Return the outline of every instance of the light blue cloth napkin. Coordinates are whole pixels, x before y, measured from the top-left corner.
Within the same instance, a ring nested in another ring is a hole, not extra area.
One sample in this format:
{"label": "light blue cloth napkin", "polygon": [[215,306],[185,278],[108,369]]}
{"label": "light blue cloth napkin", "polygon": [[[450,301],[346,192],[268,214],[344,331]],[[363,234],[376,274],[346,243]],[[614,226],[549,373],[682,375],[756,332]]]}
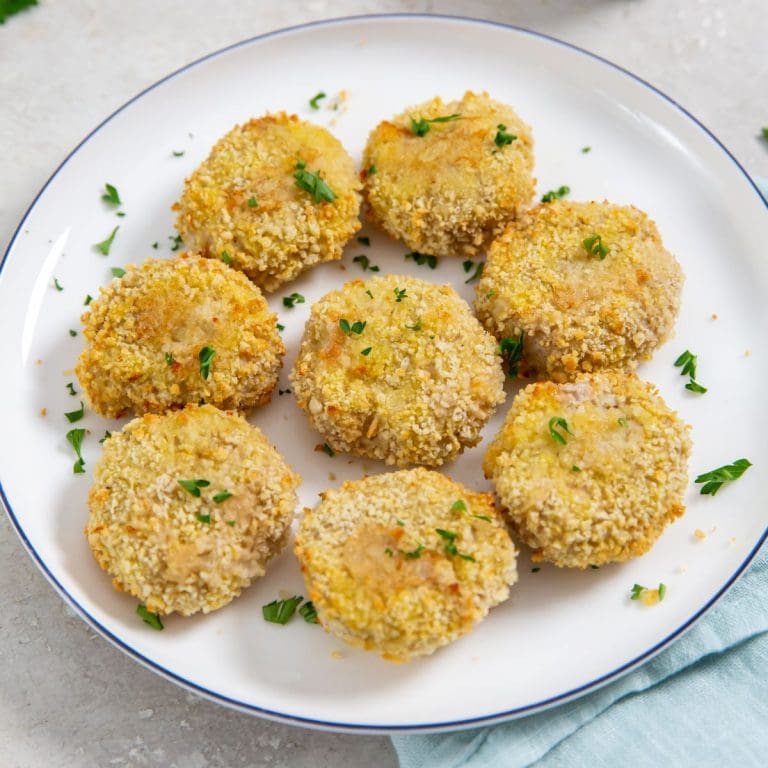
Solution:
{"label": "light blue cloth napkin", "polygon": [[[765,546],[750,568],[723,599],[682,638],[639,669],[589,695],[563,706],[497,726],[433,735],[399,735],[391,737],[402,768],[609,768],[664,768],[674,766],[761,768],[768,765],[768,550]],[[768,200],[768,179],[760,179],[757,183]]]}

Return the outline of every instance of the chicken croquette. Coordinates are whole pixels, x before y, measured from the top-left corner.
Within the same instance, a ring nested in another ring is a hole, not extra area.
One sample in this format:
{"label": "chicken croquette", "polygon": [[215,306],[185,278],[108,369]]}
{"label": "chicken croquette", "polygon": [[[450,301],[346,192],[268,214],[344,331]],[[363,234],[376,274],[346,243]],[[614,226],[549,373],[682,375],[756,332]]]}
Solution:
{"label": "chicken croquette", "polygon": [[405,661],[414,656],[430,654],[468,632],[487,615],[490,608],[505,600],[517,577],[515,548],[489,494],[473,492],[439,473],[419,468],[366,477],[321,494],[322,500],[314,510],[305,510],[294,546],[320,624],[331,633],[354,646],[377,651],[390,660]]}
{"label": "chicken croquette", "polygon": [[677,261],[664,247],[655,223],[636,207],[594,202],[559,201],[540,205],[514,223],[491,246],[482,276],[477,286],[475,306],[479,320],[498,338],[520,339],[523,334],[522,372],[533,377],[564,381],[578,374],[610,367],[633,368],[639,360],[646,359],[670,336],[679,308],[684,277]]}
{"label": "chicken croquette", "polygon": [[510,107],[481,94],[467,92],[461,100],[444,103],[438,98],[410,108],[391,120],[380,123],[370,134],[364,155],[365,192],[369,216],[393,237],[404,241],[411,250],[434,255],[474,256],[528,205],[534,191],[533,166],[533,142],[531,130]]}
{"label": "chicken croquette", "polygon": [[515,397],[502,429],[486,452],[484,470],[495,486],[496,493],[516,535],[534,550],[534,558],[551,562],[558,566],[584,568],[633,558],[648,551],[668,524],[684,513],[682,499],[687,483],[687,461],[690,450],[689,428],[668,408],[654,387],[633,375],[613,370],[583,375],[568,383],[541,382],[530,384]]}
{"label": "chicken croquette", "polygon": [[276,318],[258,289],[242,274],[218,261],[208,260],[190,253],[171,260],[149,260],[138,266],[129,266],[123,277],[113,279],[83,315],[84,335],[88,344],[77,362],[76,373],[91,407],[102,416],[118,417],[129,413],[159,412],[202,401],[224,408],[244,409],[268,402],[278,379],[285,350],[276,326]]}
{"label": "chicken croquette", "polygon": [[285,547],[297,500],[295,490],[300,481],[261,432],[237,414],[222,412],[212,406],[193,406],[161,416],[151,414],[135,419],[106,440],[89,496],[90,515],[85,533],[98,565],[112,576],[114,589],[134,595],[153,613],[189,615],[202,610],[205,614],[227,604],[264,572],[268,561]]}
{"label": "chicken croquette", "polygon": [[377,459],[400,466],[417,464],[437,467],[480,441],[480,431],[504,397],[504,378],[496,343],[472,315],[469,307],[450,286],[436,286],[412,277],[389,275],[366,280],[354,280],[325,296],[313,305],[291,376],[297,403],[307,414],[313,428],[323,435],[332,449]]}
{"label": "chicken croquette", "polygon": [[215,259],[222,258],[266,291],[273,291],[306,269],[322,262],[340,259],[344,245],[359,228],[360,182],[351,159],[338,140],[323,128],[300,120],[294,115],[277,112],[237,126],[215,144],[209,156],[186,181],[181,199],[174,207],[178,214],[176,225],[186,247]]}

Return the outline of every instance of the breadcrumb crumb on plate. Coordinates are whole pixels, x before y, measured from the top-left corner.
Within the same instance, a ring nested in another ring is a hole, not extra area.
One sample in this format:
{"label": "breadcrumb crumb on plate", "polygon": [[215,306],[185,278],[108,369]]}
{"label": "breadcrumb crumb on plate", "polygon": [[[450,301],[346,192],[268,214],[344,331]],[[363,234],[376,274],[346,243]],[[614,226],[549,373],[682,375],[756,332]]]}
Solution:
{"label": "breadcrumb crumb on plate", "polygon": [[506,599],[517,578],[515,549],[490,494],[474,492],[436,472],[420,468],[366,477],[321,494],[322,500],[313,510],[305,510],[294,547],[320,623],[328,631],[354,646],[377,651],[387,660],[406,661],[415,656],[430,654],[471,630],[494,606]]}

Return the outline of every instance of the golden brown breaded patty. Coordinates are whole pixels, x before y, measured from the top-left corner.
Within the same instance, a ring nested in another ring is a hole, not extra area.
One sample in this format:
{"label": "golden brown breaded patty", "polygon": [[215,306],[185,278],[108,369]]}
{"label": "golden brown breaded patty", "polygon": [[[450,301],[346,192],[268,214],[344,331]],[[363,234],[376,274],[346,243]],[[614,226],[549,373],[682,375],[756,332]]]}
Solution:
{"label": "golden brown breaded patty", "polygon": [[[359,228],[360,184],[351,159],[338,140],[323,128],[300,120],[297,116],[277,112],[235,127],[215,144],[209,156],[186,182],[181,199],[174,207],[178,214],[176,226],[187,247],[219,260],[225,252],[234,267],[241,270],[264,290],[272,291],[314,264],[340,259],[344,245]],[[330,203],[299,187],[294,176],[299,161],[305,163],[305,173],[318,174],[336,197]]]}
{"label": "golden brown breaded patty", "polygon": [[[265,572],[267,562],[285,546],[297,499],[294,491],[300,480],[259,430],[237,414],[224,412],[209,405],[188,407],[162,416],[151,414],[135,419],[105,441],[89,497],[90,514],[85,533],[97,563],[113,577],[113,586],[138,598],[150,612],[191,614],[201,610],[206,613],[224,606]],[[180,481],[197,481],[198,496],[181,486]]]}
{"label": "golden brown breaded patty", "polygon": [[419,468],[366,477],[321,494],[322,500],[314,510],[306,509],[295,543],[295,552],[300,562],[309,593],[324,628],[354,646],[377,651],[390,660],[405,661],[414,656],[425,655],[469,632],[493,607],[508,597],[509,586],[516,581],[516,552],[490,494],[474,492],[436,472]]}
{"label": "golden brown breaded patty", "polygon": [[503,374],[495,340],[483,330],[468,306],[450,286],[436,286],[412,277],[388,275],[364,281],[354,280],[314,303],[291,376],[298,405],[307,412],[312,427],[322,434],[333,449],[379,459],[401,466],[410,464],[439,465],[480,441],[480,431],[504,397]]}
{"label": "golden brown breaded patty", "polygon": [[[149,260],[138,266],[128,266],[124,277],[113,279],[83,315],[84,334],[88,344],[77,362],[76,373],[92,408],[104,416],[117,417],[129,412],[159,412],[202,400],[224,408],[243,409],[268,402],[278,378],[285,350],[275,319],[259,290],[245,276],[221,263],[189,253],[172,260]],[[215,350],[206,374],[205,357],[205,347]]]}
{"label": "golden brown breaded patty", "polygon": [[[664,248],[654,221],[636,207],[594,202],[573,202],[560,200],[538,206],[508,228],[503,235],[492,244],[481,280],[477,283],[475,307],[480,320],[497,338],[519,338],[520,331],[524,333],[523,371],[528,375],[562,382],[580,373],[607,367],[633,367],[639,359],[646,359],[671,333],[679,308],[684,277],[676,259]],[[592,241],[593,254],[583,243],[598,234],[602,241]],[[601,245],[608,253],[599,253]]]}
{"label": "golden brown breaded patty", "polygon": [[[412,250],[435,255],[475,255],[528,205],[534,191],[533,166],[533,142],[531,130],[510,107],[481,94],[467,92],[461,100],[445,103],[439,98],[411,107],[391,120],[380,123],[370,134],[364,155],[365,192],[371,219],[377,222],[392,236],[403,240]],[[459,114],[458,119],[427,123],[428,130],[422,137],[413,132],[412,121],[430,120]]]}
{"label": "golden brown breaded patty", "polygon": [[[515,397],[503,427],[486,453],[484,468],[515,531],[534,551],[534,556],[559,566],[584,568],[639,556],[647,552],[668,524],[684,513],[682,498],[687,482],[687,461],[690,450],[689,428],[668,408],[654,387],[630,373],[607,371],[579,376],[575,381],[561,384],[546,382],[530,384]],[[551,419],[564,419],[566,426]]]}

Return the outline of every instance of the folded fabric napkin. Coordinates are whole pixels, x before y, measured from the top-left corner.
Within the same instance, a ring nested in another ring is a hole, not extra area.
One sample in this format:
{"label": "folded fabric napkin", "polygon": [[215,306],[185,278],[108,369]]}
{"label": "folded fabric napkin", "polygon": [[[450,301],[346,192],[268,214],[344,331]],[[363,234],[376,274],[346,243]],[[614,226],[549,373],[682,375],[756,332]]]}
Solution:
{"label": "folded fabric napkin", "polygon": [[[700,621],[679,640],[643,666],[595,692],[557,708],[497,726],[431,735],[398,735],[391,737],[402,768],[559,768],[632,768],[678,766],[747,767],[768,765],[768,547],[764,549],[728,594]],[[758,179],[757,184],[768,201],[768,179]]]}

